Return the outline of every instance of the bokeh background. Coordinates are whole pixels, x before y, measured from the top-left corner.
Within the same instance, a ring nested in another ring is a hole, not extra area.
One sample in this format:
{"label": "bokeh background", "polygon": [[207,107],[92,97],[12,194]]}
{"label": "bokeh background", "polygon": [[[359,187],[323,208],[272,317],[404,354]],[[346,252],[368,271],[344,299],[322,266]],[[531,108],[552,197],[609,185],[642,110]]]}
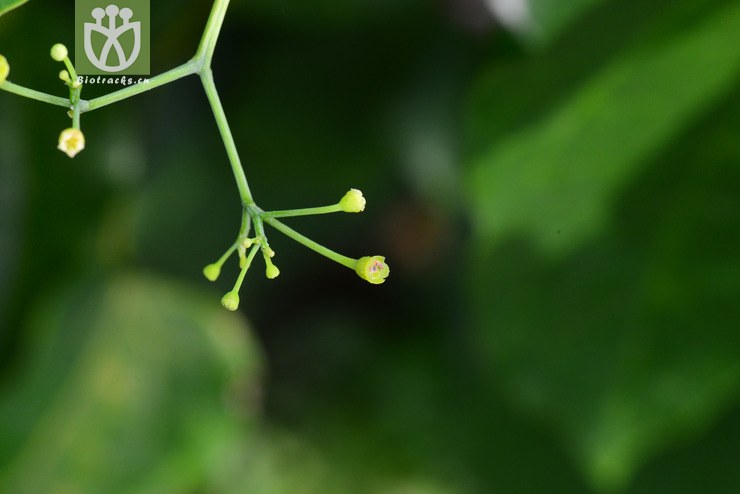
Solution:
{"label": "bokeh background", "polygon": [[[282,276],[269,282],[258,263],[248,275],[237,315],[218,304],[238,273],[232,262],[214,287],[199,271],[219,256],[238,232],[239,198],[209,107],[195,77],[82,116],[88,148],[72,161],[55,149],[57,135],[70,123],[64,111],[0,91],[0,492],[6,494],[174,493],[297,494],[740,493],[740,3],[736,0],[233,0],[214,60],[216,78],[255,197],[265,210],[332,204],[351,186],[362,189],[369,201],[365,214],[296,219],[288,224],[351,257],[384,253],[393,269],[387,284],[372,287],[350,272],[274,232],[270,238]],[[0,19],[0,52],[10,60],[12,82],[65,96],[48,49],[56,42],[73,43],[73,3],[33,0]],[[152,1],[152,72],[167,70],[193,55],[211,5],[206,0]],[[102,95],[111,89],[88,86],[82,97]]]}

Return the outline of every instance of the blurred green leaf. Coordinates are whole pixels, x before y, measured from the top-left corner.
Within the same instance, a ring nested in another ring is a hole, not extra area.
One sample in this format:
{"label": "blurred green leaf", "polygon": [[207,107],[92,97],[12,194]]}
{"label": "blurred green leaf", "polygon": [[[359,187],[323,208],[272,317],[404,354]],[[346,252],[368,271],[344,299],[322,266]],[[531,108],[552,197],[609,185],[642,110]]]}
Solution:
{"label": "blurred green leaf", "polygon": [[531,11],[532,28],[529,34],[535,42],[540,43],[546,42],[551,40],[564,30],[568,25],[594,6],[606,0],[573,0],[564,2],[559,0],[532,0],[528,3]]}
{"label": "blurred green leaf", "polygon": [[[649,458],[695,432],[706,430],[730,404],[740,390],[739,342],[734,329],[740,314],[732,296],[740,291],[739,205],[736,192],[740,183],[735,164],[740,160],[740,145],[731,129],[737,128],[738,102],[691,132],[692,126],[735,87],[740,69],[740,4],[729,2],[695,19],[671,20],[675,13],[665,9],[666,22],[655,19],[652,35],[598,66],[598,72],[565,98],[554,92],[546,111],[509,129],[493,129],[491,143],[473,158],[467,183],[477,237],[471,277],[472,308],[495,379],[513,404],[555,427],[595,488],[610,492],[624,488]],[[496,103],[516,89],[496,84],[501,80],[489,76],[478,88],[474,119],[478,125],[492,122]],[[484,136],[485,126],[473,130]]]}
{"label": "blurred green leaf", "polygon": [[[555,428],[594,486],[606,492],[624,488],[648,459],[687,437],[707,429],[737,399],[740,388],[740,344],[735,330],[740,314],[733,298],[740,290],[740,239],[740,205],[738,201],[740,146],[731,128],[737,128],[739,105],[735,96],[726,112],[717,111],[696,129],[698,118],[735,88],[740,66],[740,4],[731,2],[673,30],[657,22],[651,43],[636,45],[603,64],[598,73],[567,97],[536,118],[494,141],[474,161],[468,181],[478,243],[471,264],[472,313],[480,332],[491,371],[513,404]],[[478,105],[475,111],[495,113],[495,109]],[[514,91],[488,84],[484,90]]]}
{"label": "blurred green leaf", "polygon": [[[575,248],[603,227],[610,204],[619,188],[638,172],[649,156],[659,150],[699,112],[735,83],[740,65],[740,6],[733,2],[707,19],[655,44],[640,46],[614,60],[553,111],[528,124],[517,132],[491,144],[489,149],[474,158],[468,182],[473,216],[478,235],[489,240],[499,239],[510,233],[526,233],[545,250],[556,253]],[[477,98],[485,98],[485,91],[505,91],[514,89],[486,85],[484,80]],[[490,107],[473,104],[477,112],[496,112]]]}
{"label": "blurred green leaf", "polygon": [[254,412],[254,399],[259,368],[258,354],[242,320],[221,310],[216,297],[189,291],[178,285],[139,275],[129,275],[76,287],[41,302],[32,332],[36,338],[21,370],[23,376],[0,402],[0,422],[14,426],[5,432],[0,451],[0,482],[5,492],[24,493],[57,492],[131,492],[174,493],[189,492],[206,485],[232,462],[232,452],[252,434],[249,420]]}
{"label": "blurred green leaf", "polygon": [[253,19],[260,19],[264,24],[274,23],[286,25],[301,29],[341,27],[349,25],[354,26],[371,22],[387,22],[397,16],[409,12],[414,13],[414,9],[424,5],[424,0],[356,0],[352,2],[348,2],[341,0],[326,0],[309,4],[300,0],[284,0],[277,2],[270,0],[256,0],[238,5]]}
{"label": "blurred green leaf", "polygon": [[0,0],[0,16],[1,16],[10,11],[22,5],[29,0]]}

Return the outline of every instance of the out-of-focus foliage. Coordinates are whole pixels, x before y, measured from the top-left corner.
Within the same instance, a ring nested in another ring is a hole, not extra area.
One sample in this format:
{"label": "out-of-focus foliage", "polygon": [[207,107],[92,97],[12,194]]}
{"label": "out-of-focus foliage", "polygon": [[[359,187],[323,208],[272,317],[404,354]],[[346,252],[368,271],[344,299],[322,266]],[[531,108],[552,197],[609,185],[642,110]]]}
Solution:
{"label": "out-of-focus foliage", "polygon": [[29,0],[0,0],[0,16],[8,12],[13,9],[18,7]]}
{"label": "out-of-focus foliage", "polygon": [[50,492],[189,492],[201,486],[218,485],[218,476],[234,468],[228,459],[253,437],[255,400],[258,396],[259,357],[242,321],[210,305],[208,296],[148,277],[129,275],[104,282],[90,282],[75,286],[65,286],[39,300],[36,316],[30,321],[23,376],[8,386],[0,404],[0,421],[4,426],[0,455],[0,482],[3,492],[27,493]]}
{"label": "out-of-focus foliage", "polygon": [[[577,0],[243,1],[233,0],[214,62],[217,83],[257,200],[266,210],[328,204],[356,186],[369,201],[363,214],[296,219],[289,224],[349,256],[385,255],[394,271],[382,287],[363,283],[354,275],[272,232],[281,277],[268,282],[257,268],[248,275],[240,306],[250,325],[219,308],[228,281],[209,287],[199,271],[228,246],[239,225],[239,198],[208,106],[194,77],[82,117],[88,148],[72,161],[54,149],[56,136],[69,122],[63,111],[0,93],[0,494],[34,492],[334,494],[726,493],[740,493],[740,340],[736,331],[740,288],[740,4],[735,0]],[[0,51],[12,64],[11,81],[63,95],[48,49],[57,41],[72,43],[72,11],[60,3],[31,2],[0,20]],[[152,1],[152,64],[159,72],[191,57],[208,12],[207,1]],[[88,86],[83,98],[113,89]]]}

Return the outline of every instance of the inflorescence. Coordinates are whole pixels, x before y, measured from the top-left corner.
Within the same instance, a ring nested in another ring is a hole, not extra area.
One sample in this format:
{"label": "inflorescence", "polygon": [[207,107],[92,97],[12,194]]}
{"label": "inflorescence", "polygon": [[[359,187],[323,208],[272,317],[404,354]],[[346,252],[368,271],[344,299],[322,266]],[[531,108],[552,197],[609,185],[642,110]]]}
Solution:
{"label": "inflorescence", "polygon": [[359,190],[351,189],[335,204],[329,206],[277,211],[264,211],[257,206],[250,191],[228,123],[215,86],[211,69],[211,62],[216,43],[225,15],[229,0],[215,0],[213,8],[196,55],[190,61],[151,79],[148,84],[132,86],[89,101],[81,100],[82,84],[69,57],[68,49],[62,44],[55,44],[51,50],[51,59],[64,64],[65,68],[59,73],[59,79],[69,88],[69,98],[59,98],[14,84],[7,80],[10,70],[8,62],[4,56],[0,55],[0,89],[53,105],[68,107],[72,125],[61,132],[57,148],[72,158],[85,149],[85,138],[80,125],[80,115],[193,74],[199,75],[222,137],[241,197],[242,209],[241,227],[235,241],[217,261],[205,267],[202,272],[208,280],[215,281],[219,278],[223,265],[233,254],[237,254],[241,270],[232,289],[222,297],[221,303],[227,309],[233,311],[239,307],[239,292],[249,268],[259,251],[264,259],[266,278],[275,279],[281,272],[273,262],[275,252],[270,248],[264,226],[268,225],[289,237],[324,256],[355,271],[358,276],[372,284],[382,284],[388,277],[390,270],[383,256],[368,256],[356,259],[341,255],[319,244],[297,232],[283,223],[279,218],[324,214],[337,212],[356,213],[364,211],[367,202]]}

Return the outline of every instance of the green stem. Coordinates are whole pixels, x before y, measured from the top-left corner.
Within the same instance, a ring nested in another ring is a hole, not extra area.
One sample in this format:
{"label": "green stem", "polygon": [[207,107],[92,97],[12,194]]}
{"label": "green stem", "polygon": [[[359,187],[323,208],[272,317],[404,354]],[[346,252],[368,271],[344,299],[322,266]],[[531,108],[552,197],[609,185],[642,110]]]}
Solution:
{"label": "green stem", "polygon": [[242,285],[247,272],[254,258],[259,247],[258,243],[252,247],[244,265],[242,268],[234,286],[233,291],[238,292]]}
{"label": "green stem", "polygon": [[202,82],[225,146],[225,147],[240,194],[243,206],[249,206],[255,204],[250,190],[248,184],[229,125],[214,82],[212,72],[210,68],[204,68],[200,73]]}
{"label": "green stem", "polygon": [[80,116],[81,110],[79,102],[78,103],[74,105],[73,114],[73,125],[72,123],[73,128],[80,130]]}
{"label": "green stem", "polygon": [[63,61],[70,75],[72,82],[76,81],[78,77],[73,65],[70,60],[69,57],[65,57],[64,61]]}
{"label": "green stem", "polygon": [[236,241],[221,257],[215,264],[220,267],[224,266],[223,265],[233,253],[237,248],[239,241]]}
{"label": "green stem", "polygon": [[337,253],[302,235],[278,220],[274,218],[265,218],[264,221],[277,230],[296,241],[324,256],[353,270],[354,270],[357,263],[357,260]]}
{"label": "green stem", "polygon": [[88,101],[80,101],[83,105],[83,111],[91,111],[148,91],[182,78],[200,72],[201,64],[197,59],[193,59],[177,67],[152,78],[146,83],[140,83],[108,94]]}
{"label": "green stem", "polygon": [[242,215],[242,220],[239,235],[238,242],[248,237],[250,231],[251,225],[251,217],[249,213],[247,208],[243,208]]}
{"label": "green stem", "polygon": [[45,103],[68,108],[70,107],[70,101],[67,99],[51,95],[24,87],[7,81],[6,81],[0,85],[0,89],[24,97]]}
{"label": "green stem", "polygon": [[336,203],[336,205],[320,207],[285,210],[264,212],[260,213],[260,217],[264,219],[271,218],[279,218],[326,214],[343,211],[340,205]]}
{"label": "green stem", "polygon": [[215,0],[196,54],[195,58],[203,61],[203,66],[209,68],[229,3],[229,0]]}

